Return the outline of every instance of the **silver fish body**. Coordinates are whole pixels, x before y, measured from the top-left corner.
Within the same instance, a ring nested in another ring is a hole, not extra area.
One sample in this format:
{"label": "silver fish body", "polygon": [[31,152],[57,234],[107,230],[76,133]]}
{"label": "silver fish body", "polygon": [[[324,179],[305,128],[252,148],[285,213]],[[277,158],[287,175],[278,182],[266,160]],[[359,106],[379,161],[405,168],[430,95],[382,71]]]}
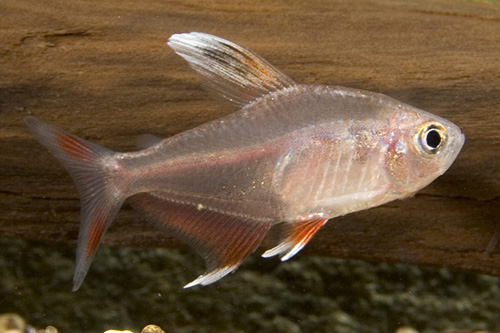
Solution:
{"label": "silver fish body", "polygon": [[420,160],[422,155],[413,150],[415,125],[439,121],[458,140],[447,143],[461,145],[461,134],[453,124],[443,119],[401,103],[384,95],[340,87],[314,86],[297,86],[267,95],[236,113],[175,136],[145,151],[117,155],[114,163],[131,171],[134,184],[127,196],[137,193],[152,192],[166,198],[188,202],[193,205],[217,210],[230,215],[244,216],[256,221],[276,223],[303,220],[312,216],[330,218],[378,205],[391,200],[407,197],[433,180],[438,172],[443,173],[454,159],[459,150],[455,149],[449,159],[425,160],[432,172],[420,172],[422,162],[413,163],[412,159]]}
{"label": "silver fish body", "polygon": [[82,220],[74,285],[76,290],[83,280],[101,238],[125,199],[130,198],[132,205],[163,230],[188,243],[207,260],[208,271],[187,286],[212,283],[237,268],[241,261],[255,249],[273,226],[281,224],[284,230],[277,245],[264,253],[264,257],[279,255],[285,260],[296,254],[328,219],[410,196],[445,172],[454,161],[464,142],[464,136],[456,125],[445,119],[405,104],[384,95],[350,88],[297,84],[250,51],[217,37],[205,34],[192,33],[172,36],[169,43],[197,71],[206,78],[208,86],[242,108],[237,112],[166,139],[147,149],[130,153],[116,153],[61,131],[34,118],[28,118],[27,122],[38,138],[66,167],[78,186],[82,200]]}

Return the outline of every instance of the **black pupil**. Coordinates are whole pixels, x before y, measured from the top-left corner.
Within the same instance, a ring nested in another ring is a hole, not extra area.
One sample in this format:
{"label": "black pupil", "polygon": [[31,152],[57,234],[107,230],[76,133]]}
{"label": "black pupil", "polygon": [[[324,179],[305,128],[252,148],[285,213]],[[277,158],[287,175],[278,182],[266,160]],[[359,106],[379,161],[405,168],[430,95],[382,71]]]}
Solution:
{"label": "black pupil", "polygon": [[429,147],[433,149],[437,148],[440,145],[441,141],[441,137],[438,131],[437,131],[433,129],[427,133],[426,140],[426,142]]}

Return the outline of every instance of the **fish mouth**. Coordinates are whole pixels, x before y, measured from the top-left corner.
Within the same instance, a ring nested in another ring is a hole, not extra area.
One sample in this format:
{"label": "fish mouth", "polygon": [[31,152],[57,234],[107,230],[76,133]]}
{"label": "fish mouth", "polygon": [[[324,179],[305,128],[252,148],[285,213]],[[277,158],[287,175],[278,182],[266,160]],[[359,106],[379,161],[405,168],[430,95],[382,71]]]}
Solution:
{"label": "fish mouth", "polygon": [[465,135],[462,133],[460,133],[460,135],[458,139],[457,138],[456,148],[455,146],[456,153],[453,159],[455,159],[461,150],[465,143]]}
{"label": "fish mouth", "polygon": [[444,164],[443,166],[442,173],[449,169],[456,159],[457,158],[465,143],[465,136],[463,133],[459,132],[460,134],[455,137],[450,143],[448,147],[447,153],[444,158]]}

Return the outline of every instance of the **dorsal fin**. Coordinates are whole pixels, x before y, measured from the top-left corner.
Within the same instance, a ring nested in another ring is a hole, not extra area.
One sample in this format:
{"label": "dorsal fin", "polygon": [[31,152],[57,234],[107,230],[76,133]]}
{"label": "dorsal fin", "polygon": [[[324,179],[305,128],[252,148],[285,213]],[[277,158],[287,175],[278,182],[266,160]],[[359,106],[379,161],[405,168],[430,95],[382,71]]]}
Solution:
{"label": "dorsal fin", "polygon": [[170,37],[168,44],[176,53],[184,58],[192,68],[204,77],[207,87],[236,105],[243,106],[268,93],[296,85],[294,81],[253,52],[224,39],[206,33],[192,32],[181,34],[175,34]]}

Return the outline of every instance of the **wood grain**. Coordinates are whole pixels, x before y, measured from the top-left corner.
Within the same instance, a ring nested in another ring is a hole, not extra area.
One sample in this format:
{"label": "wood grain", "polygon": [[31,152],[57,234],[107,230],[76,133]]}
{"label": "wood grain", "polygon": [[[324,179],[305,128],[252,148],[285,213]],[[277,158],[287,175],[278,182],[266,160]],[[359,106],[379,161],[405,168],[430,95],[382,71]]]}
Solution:
{"label": "wood grain", "polygon": [[[304,254],[431,265],[500,275],[500,250],[494,247],[500,228],[500,5],[465,1],[310,1],[136,1],[128,0],[108,2],[96,1],[71,2],[23,0],[2,0],[0,8],[0,235],[65,242],[76,241],[79,222],[79,203],[76,191],[69,177],[53,158],[35,141],[22,122],[24,116],[32,114],[74,133],[114,149],[124,151],[134,149],[136,134],[147,133],[169,136],[232,112],[230,107],[212,99],[200,86],[200,80],[165,43],[172,33],[195,31],[212,33],[253,49],[298,82],[349,86],[381,92],[454,121],[463,129],[467,139],[462,153],[448,172],[414,197],[330,221],[304,250]],[[105,243],[132,246],[179,247],[179,243],[147,227],[127,205],[105,237]]]}

